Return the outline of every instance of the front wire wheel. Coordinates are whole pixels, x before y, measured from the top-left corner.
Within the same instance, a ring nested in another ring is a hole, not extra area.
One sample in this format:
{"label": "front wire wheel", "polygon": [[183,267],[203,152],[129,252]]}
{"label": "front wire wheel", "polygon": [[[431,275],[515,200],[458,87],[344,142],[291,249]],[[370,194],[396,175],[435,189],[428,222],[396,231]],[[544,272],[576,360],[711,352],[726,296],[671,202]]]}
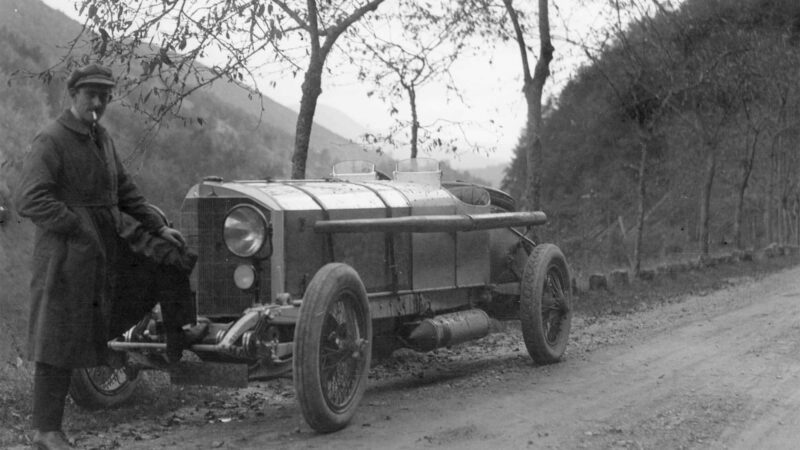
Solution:
{"label": "front wire wheel", "polygon": [[570,272],[564,256],[558,247],[552,244],[541,244],[534,248],[525,267],[521,284],[520,313],[521,324],[525,345],[530,355],[537,364],[549,364],[559,361],[565,352],[571,327],[572,309],[571,280]]}
{"label": "front wire wheel", "polygon": [[345,427],[351,419],[364,393],[371,356],[371,338],[372,328],[366,291],[356,271],[346,264],[332,263],[321,268],[312,279],[304,296],[294,337],[293,373],[295,387],[303,415],[311,428],[319,432],[333,432]]}

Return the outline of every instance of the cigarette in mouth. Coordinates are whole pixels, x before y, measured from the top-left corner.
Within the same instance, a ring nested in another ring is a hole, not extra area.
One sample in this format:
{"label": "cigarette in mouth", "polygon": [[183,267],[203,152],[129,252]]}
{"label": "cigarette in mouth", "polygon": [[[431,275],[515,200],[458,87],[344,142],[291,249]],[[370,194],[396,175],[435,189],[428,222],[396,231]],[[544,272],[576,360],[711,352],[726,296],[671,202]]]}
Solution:
{"label": "cigarette in mouth", "polygon": [[94,121],[96,122],[98,119],[97,115],[95,111],[92,111],[93,122]]}

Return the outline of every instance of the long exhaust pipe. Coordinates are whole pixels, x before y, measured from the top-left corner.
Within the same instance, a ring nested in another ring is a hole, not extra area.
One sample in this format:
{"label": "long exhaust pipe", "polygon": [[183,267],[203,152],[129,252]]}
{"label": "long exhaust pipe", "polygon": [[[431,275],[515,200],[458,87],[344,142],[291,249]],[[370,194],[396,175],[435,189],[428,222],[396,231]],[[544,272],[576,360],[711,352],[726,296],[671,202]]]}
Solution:
{"label": "long exhaust pipe", "polygon": [[512,212],[479,214],[409,216],[385,218],[325,220],[317,221],[314,226],[315,233],[350,233],[373,232],[415,232],[415,233],[472,231],[510,227],[542,225],[547,222],[546,213],[539,211],[531,212]]}

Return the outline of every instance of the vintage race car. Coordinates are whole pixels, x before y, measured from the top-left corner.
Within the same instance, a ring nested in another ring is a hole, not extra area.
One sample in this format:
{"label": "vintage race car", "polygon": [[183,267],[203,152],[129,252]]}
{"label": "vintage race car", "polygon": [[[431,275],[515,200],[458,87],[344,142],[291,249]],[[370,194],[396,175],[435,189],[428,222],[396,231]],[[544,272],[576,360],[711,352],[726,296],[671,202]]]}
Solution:
{"label": "vintage race car", "polygon": [[501,191],[467,183],[443,183],[437,161],[422,159],[401,161],[391,178],[375,170],[372,164],[361,161],[339,163],[329,178],[316,180],[260,180],[227,182],[211,176],[189,190],[181,210],[180,227],[190,248],[199,255],[193,275],[198,320],[207,322],[210,330],[203,341],[190,347],[197,360],[161,368],[149,357],[165,350],[163,333],[159,332],[157,308],[136,326],[108,345],[129,355],[123,367],[82,369],[73,375],[72,396],[81,406],[113,406],[131,396],[141,369],[168,368],[174,382],[237,385],[250,381],[292,373],[298,401],[307,423],[318,432],[332,432],[348,425],[363,395],[371,360],[401,347],[427,351],[484,337],[489,333],[492,320],[520,320],[526,347],[535,363],[546,364],[560,360],[565,352],[571,323],[571,274],[563,253],[553,244],[537,244],[528,237],[528,228],[547,222],[543,212],[515,212],[513,199]]}

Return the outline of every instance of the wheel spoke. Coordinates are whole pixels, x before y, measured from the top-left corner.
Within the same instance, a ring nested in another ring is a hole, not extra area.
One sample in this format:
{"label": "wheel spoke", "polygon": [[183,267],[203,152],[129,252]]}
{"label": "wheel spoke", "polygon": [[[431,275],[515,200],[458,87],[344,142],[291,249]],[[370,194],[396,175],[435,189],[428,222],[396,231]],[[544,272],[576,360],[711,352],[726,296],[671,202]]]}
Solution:
{"label": "wheel spoke", "polygon": [[344,407],[355,392],[355,383],[360,364],[362,364],[361,355],[364,340],[359,337],[361,333],[359,329],[358,314],[352,304],[352,299],[345,297],[331,305],[325,318],[320,349],[320,366],[322,386],[328,400],[334,407]]}
{"label": "wheel spoke", "polygon": [[[565,302],[566,296],[564,289],[564,284],[562,279],[559,275],[561,274],[557,272],[548,274],[547,281],[547,286],[550,289],[545,289],[545,294],[549,294],[547,308],[565,313],[569,311],[569,307],[566,301]],[[543,309],[545,306],[543,303]]]}
{"label": "wheel spoke", "polygon": [[329,399],[337,406],[344,404],[350,395],[354,381],[353,376],[355,368],[355,361],[344,359],[336,364],[328,366],[324,366],[322,370],[323,374],[323,385],[327,390]]}
{"label": "wheel spoke", "polygon": [[561,323],[569,309],[566,300],[563,282],[560,271],[556,269],[551,269],[547,275],[545,288],[543,293],[541,310],[543,330],[545,338],[550,344],[556,344],[561,328]]}
{"label": "wheel spoke", "polygon": [[369,343],[371,327],[368,298],[364,286],[355,270],[343,263],[330,263],[320,268],[306,288],[295,331],[295,346],[293,354],[293,363],[297,396],[304,416],[313,429],[323,432],[335,431],[345,426],[350,420],[364,392],[366,386],[371,350]]}
{"label": "wheel spoke", "polygon": [[572,317],[571,308],[571,281],[569,267],[560,249],[552,244],[538,244],[530,254],[523,273],[520,288],[520,316],[524,341],[529,354],[538,364],[548,364],[558,362],[562,357],[567,346]]}
{"label": "wheel spoke", "polygon": [[341,349],[334,351],[327,351],[323,356],[323,363],[324,361],[323,369],[336,366],[350,357],[350,353],[345,349]]}
{"label": "wheel spoke", "polygon": [[327,363],[326,367],[330,367],[348,359],[360,359],[362,356],[362,352],[367,341],[361,339],[357,341],[351,340],[345,341],[342,346],[334,347],[326,347],[321,350],[322,359]]}
{"label": "wheel spoke", "polygon": [[561,279],[551,274],[548,274],[548,283],[550,288],[553,292],[558,298],[562,298],[564,295],[563,289],[561,285]]}
{"label": "wheel spoke", "polygon": [[111,395],[116,391],[124,387],[129,378],[124,369],[113,369],[106,367],[97,367],[86,370],[89,378],[99,391],[106,393],[107,395]]}
{"label": "wheel spoke", "polygon": [[545,334],[546,334],[548,342],[555,343],[557,340],[561,325],[561,314],[554,312],[552,312],[547,322]]}

